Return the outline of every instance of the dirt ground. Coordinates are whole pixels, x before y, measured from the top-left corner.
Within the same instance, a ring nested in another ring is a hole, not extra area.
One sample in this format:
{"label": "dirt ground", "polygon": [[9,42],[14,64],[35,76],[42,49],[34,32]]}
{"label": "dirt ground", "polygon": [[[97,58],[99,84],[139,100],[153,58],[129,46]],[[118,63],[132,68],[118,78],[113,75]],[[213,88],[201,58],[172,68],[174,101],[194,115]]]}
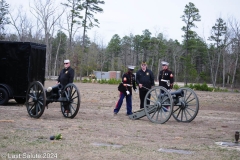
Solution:
{"label": "dirt ground", "polygon": [[[51,103],[39,119],[31,118],[27,113],[25,105],[16,104],[15,100],[10,100],[8,105],[4,106],[0,106],[0,159],[40,159],[83,160],[106,160],[143,160],[147,159],[152,160],[183,160],[203,160],[207,159],[216,160],[240,160],[240,145],[237,147],[222,147],[215,142],[232,142],[235,140],[234,136],[236,131],[240,131],[240,93],[235,93],[207,92],[195,91],[199,98],[200,108],[197,116],[191,123],[184,123],[178,122],[172,117],[164,124],[157,124],[153,123],[146,117],[136,120],[130,120],[126,114],[125,100],[120,111],[117,116],[113,116],[113,110],[118,99],[117,85],[82,83],[75,83],[79,89],[81,97],[81,102],[80,109],[77,115],[74,119],[65,119],[60,111],[60,102]],[[133,93],[133,111],[139,110],[139,102],[138,93]],[[61,133],[62,135],[62,140],[50,140],[49,137]],[[45,81],[45,88],[55,85],[53,81]]]}

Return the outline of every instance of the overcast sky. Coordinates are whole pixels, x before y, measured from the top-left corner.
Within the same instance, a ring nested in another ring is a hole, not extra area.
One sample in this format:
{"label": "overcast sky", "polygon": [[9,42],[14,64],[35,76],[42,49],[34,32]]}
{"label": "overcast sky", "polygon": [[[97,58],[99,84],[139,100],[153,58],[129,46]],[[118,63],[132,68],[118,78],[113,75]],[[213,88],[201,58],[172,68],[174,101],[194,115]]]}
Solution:
{"label": "overcast sky", "polygon": [[[141,35],[143,30],[148,29],[152,34],[152,36],[156,36],[157,33],[163,33],[167,39],[179,40],[181,43],[183,33],[181,29],[184,24],[180,17],[184,14],[185,5],[191,2],[195,4],[196,8],[198,8],[201,16],[201,21],[194,23],[199,27],[195,29],[200,37],[208,38],[211,28],[219,17],[225,20],[227,20],[232,17],[236,19],[240,22],[240,0],[104,0],[105,4],[100,6],[104,9],[104,13],[99,13],[95,16],[100,22],[99,28],[94,28],[88,31],[88,35],[92,40],[95,34],[107,44],[110,40],[114,34],[118,34],[121,38],[126,35],[130,35],[131,32],[134,35]],[[29,0],[6,0],[6,2],[15,8],[21,4],[23,8],[27,8]],[[58,0],[54,1],[58,3]]]}

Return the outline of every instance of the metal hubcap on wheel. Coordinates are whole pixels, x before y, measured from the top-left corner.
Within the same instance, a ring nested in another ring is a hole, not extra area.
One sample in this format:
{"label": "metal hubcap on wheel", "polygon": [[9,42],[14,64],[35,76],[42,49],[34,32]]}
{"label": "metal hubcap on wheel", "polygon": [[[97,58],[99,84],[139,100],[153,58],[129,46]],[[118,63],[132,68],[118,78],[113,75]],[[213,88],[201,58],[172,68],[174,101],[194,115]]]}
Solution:
{"label": "metal hubcap on wheel", "polygon": [[182,101],[181,104],[180,108],[183,109],[187,108],[186,107],[186,103]]}
{"label": "metal hubcap on wheel", "polygon": [[35,97],[33,97],[33,102],[37,102],[39,100]]}

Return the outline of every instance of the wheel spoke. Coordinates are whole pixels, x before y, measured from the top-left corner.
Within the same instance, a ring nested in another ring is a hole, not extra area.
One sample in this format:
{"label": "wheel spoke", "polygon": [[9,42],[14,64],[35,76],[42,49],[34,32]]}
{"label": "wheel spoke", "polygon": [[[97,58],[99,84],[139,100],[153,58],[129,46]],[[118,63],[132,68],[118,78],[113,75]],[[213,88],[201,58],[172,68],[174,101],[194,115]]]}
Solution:
{"label": "wheel spoke", "polygon": [[193,101],[194,99],[195,101],[195,97],[194,97],[190,100],[186,101],[186,103],[189,103]]}
{"label": "wheel spoke", "polygon": [[190,119],[193,115],[187,110],[189,109],[185,109],[184,111],[186,119],[187,121],[188,119],[188,114],[190,117]]}
{"label": "wheel spoke", "polygon": [[74,91],[71,95],[72,98],[74,94],[75,96],[76,90],[74,90]]}
{"label": "wheel spoke", "polygon": [[35,108],[36,104],[34,103],[29,109],[29,111],[32,111],[33,109],[34,106]]}

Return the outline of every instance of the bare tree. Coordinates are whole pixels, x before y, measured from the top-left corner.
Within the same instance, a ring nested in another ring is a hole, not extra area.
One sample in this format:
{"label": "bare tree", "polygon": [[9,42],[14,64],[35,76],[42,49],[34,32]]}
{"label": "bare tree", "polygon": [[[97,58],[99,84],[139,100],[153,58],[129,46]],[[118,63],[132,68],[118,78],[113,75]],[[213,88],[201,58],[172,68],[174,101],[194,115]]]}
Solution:
{"label": "bare tree", "polygon": [[39,19],[40,24],[44,29],[45,38],[46,50],[46,70],[45,72],[46,76],[49,76],[49,68],[51,49],[51,43],[52,41],[51,36],[54,32],[54,26],[56,25],[57,21],[62,15],[64,12],[64,10],[63,10],[57,14],[58,8],[60,6],[55,6],[54,1],[55,0],[34,0],[34,6],[32,6],[29,4],[31,9],[30,11],[34,16],[38,21]]}
{"label": "bare tree", "polygon": [[[76,32],[80,27],[79,26],[81,22],[80,23],[80,19],[82,19],[82,15],[81,17],[80,13],[83,9],[80,2],[82,1],[80,0],[66,0],[69,2],[67,3],[62,3],[62,5],[67,6],[65,7],[70,8],[70,12],[68,13],[67,14],[67,29],[64,29],[68,31],[69,37],[69,39],[70,47],[73,40],[73,38]],[[78,27],[75,28],[75,23]]]}
{"label": "bare tree", "polygon": [[10,23],[11,23],[16,30],[19,38],[19,41],[23,41],[21,42],[28,41],[32,41],[32,30],[33,26],[31,21],[29,21],[29,19],[26,14],[27,13],[22,12],[22,7],[21,5],[18,9],[17,15],[16,13],[14,18],[14,16],[11,12],[9,13],[11,21]]}
{"label": "bare tree", "polygon": [[104,48],[105,48],[103,44],[103,40],[101,43],[100,49],[101,48],[100,52],[99,53],[99,61],[101,73],[101,80],[102,78],[102,72],[104,64],[107,62],[107,56],[106,52]]}
{"label": "bare tree", "polygon": [[225,45],[222,52],[222,64],[223,62],[222,67],[223,65],[222,69],[223,67],[222,72],[222,80],[223,78],[222,83],[222,87],[225,87],[225,83],[226,79],[225,80],[226,75],[227,59],[228,55],[226,54],[228,54],[227,50],[228,46],[232,43],[232,40],[230,38],[230,34],[231,33],[227,32],[226,33],[224,36],[224,43]]}
{"label": "bare tree", "polygon": [[180,69],[179,65],[180,57],[184,54],[184,50],[183,49],[180,45],[181,44],[178,44],[175,42],[172,47],[173,47],[173,56],[172,54],[173,58],[173,65],[175,77],[175,81],[177,81],[178,74],[179,72],[179,67]]}
{"label": "bare tree", "polygon": [[70,10],[66,13],[67,23],[67,28],[61,25],[61,27],[62,29],[67,31],[69,36],[69,43],[67,49],[67,53],[69,53],[69,55],[73,57],[73,64],[75,71],[75,73],[78,73],[77,67],[78,61],[78,57],[77,53],[74,53],[74,48],[73,50],[74,45],[73,40],[74,42],[73,38],[74,38],[76,33],[79,29],[81,26],[80,27],[81,22],[79,21],[83,18],[82,17],[80,13],[82,11],[81,0],[67,0],[67,3],[63,3],[61,4]]}
{"label": "bare tree", "polygon": [[65,27],[60,23],[59,23],[61,27],[61,29],[62,29],[68,32],[69,38],[69,44],[68,48],[70,48],[66,50],[69,50],[66,52],[71,54],[71,56],[74,56],[73,47],[74,47],[73,43],[74,45],[73,41],[74,43],[74,38],[77,32],[81,27],[78,24],[75,28],[73,24],[74,24],[74,23],[70,21],[74,21],[72,17],[72,13],[66,13],[66,16],[67,28]]}
{"label": "bare tree", "polygon": [[233,65],[233,71],[231,84],[231,88],[233,88],[235,83],[235,79],[237,71],[237,69],[239,65],[240,48],[240,26],[238,22],[237,23],[236,19],[231,19],[233,20],[229,20],[229,32],[233,33],[232,34],[232,42],[233,40],[232,47],[232,51],[234,56],[233,59],[234,60]]}

